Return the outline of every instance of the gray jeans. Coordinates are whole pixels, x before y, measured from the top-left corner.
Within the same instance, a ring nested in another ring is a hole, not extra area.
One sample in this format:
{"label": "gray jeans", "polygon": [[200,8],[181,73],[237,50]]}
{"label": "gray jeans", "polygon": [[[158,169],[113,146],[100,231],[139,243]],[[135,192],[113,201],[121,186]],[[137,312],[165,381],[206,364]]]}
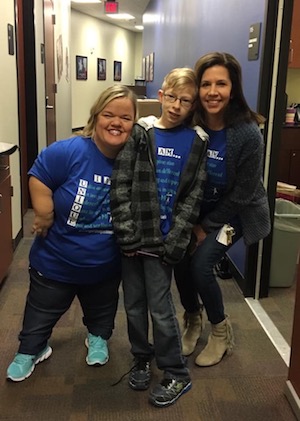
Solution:
{"label": "gray jeans", "polygon": [[[124,300],[128,324],[128,331],[132,354],[138,358],[151,360],[154,354],[158,368],[164,371],[165,378],[172,378],[189,377],[189,372],[186,366],[186,359],[182,356],[181,341],[181,337],[178,323],[170,289],[171,285],[172,271],[172,267],[161,263],[159,259],[154,257],[123,257],[122,261]],[[153,334],[154,348],[149,342],[149,319],[148,310],[151,317],[153,328]]]}

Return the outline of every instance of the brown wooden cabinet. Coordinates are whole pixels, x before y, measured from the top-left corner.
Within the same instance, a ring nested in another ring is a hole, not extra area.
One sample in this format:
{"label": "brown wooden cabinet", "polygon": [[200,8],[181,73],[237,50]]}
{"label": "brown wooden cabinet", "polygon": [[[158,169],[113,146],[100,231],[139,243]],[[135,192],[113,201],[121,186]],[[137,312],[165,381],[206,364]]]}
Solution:
{"label": "brown wooden cabinet", "polygon": [[300,187],[300,127],[284,127],[282,130],[280,150],[279,157],[278,174],[277,179],[282,182],[297,186],[298,190]]}
{"label": "brown wooden cabinet", "polygon": [[289,68],[300,68],[300,0],[294,0],[293,13],[291,30],[290,41],[289,64]]}
{"label": "brown wooden cabinet", "polygon": [[299,334],[300,324],[300,265],[298,265],[297,276],[296,294],[294,312],[294,316],[292,336],[291,345],[290,364],[288,374],[288,379],[286,385],[285,394],[289,401],[293,409],[298,420],[300,419],[300,404],[299,406],[300,398],[300,357],[299,359],[300,351],[300,338]]}
{"label": "brown wooden cabinet", "polygon": [[4,278],[7,274],[8,270],[13,258],[12,231],[11,201],[11,181],[9,165],[9,156],[0,156],[0,233],[0,285]]}

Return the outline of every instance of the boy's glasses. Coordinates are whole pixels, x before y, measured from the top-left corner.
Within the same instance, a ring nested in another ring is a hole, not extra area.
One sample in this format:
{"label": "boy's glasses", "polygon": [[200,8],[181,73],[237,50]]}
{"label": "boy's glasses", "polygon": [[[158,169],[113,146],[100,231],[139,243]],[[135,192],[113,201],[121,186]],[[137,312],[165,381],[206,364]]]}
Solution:
{"label": "boy's glasses", "polygon": [[167,102],[174,103],[178,100],[183,107],[188,109],[188,108],[192,107],[194,101],[184,98],[180,98],[170,94],[165,94],[165,93],[163,94]]}

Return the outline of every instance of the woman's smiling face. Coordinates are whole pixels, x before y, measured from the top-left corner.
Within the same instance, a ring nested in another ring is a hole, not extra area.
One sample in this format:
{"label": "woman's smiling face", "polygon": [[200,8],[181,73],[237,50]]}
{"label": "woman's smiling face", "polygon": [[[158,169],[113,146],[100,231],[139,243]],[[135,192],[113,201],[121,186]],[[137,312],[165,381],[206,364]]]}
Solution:
{"label": "woman's smiling face", "polygon": [[117,98],[108,103],[106,107],[98,114],[96,123],[94,140],[101,152],[106,156],[110,158],[114,158],[125,143],[129,137],[134,123],[135,116],[133,103],[129,98],[121,97],[122,98]]}
{"label": "woman's smiling face", "polygon": [[202,77],[200,85],[199,92],[200,101],[205,111],[207,118],[210,119],[215,117],[219,120],[222,119],[226,108],[231,98],[232,84],[227,68],[221,65],[215,65],[205,70]]}

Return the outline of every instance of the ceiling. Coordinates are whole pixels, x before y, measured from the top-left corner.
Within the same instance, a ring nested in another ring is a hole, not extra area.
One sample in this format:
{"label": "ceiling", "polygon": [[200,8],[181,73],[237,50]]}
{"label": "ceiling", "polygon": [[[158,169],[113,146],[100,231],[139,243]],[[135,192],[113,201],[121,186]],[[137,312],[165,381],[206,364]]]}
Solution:
{"label": "ceiling", "polygon": [[142,25],[142,17],[145,10],[150,0],[118,0],[119,6],[119,13],[127,13],[135,17],[135,19],[129,21],[112,19],[106,16],[104,12],[104,0],[103,0],[98,3],[76,3],[71,0],[71,8],[80,12],[99,19],[103,20],[120,27],[136,32],[141,32],[141,30],[136,29],[134,25]]}

